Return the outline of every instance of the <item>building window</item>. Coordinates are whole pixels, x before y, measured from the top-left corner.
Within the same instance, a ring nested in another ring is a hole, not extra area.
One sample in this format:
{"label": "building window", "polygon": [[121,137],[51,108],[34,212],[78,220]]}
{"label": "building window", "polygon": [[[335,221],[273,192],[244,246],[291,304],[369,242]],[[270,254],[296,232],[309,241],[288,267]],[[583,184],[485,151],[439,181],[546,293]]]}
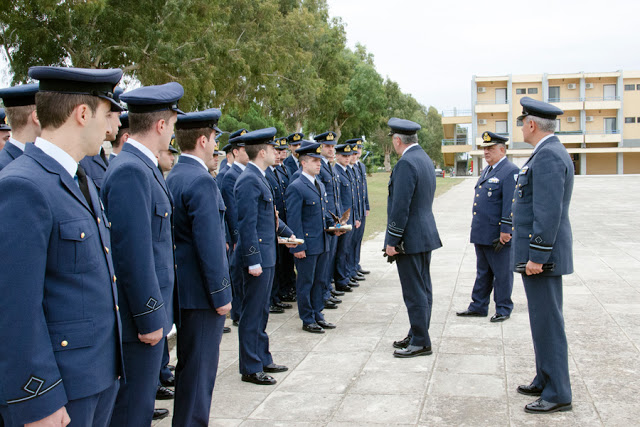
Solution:
{"label": "building window", "polygon": [[604,85],[603,86],[603,99],[606,100],[616,100],[616,85],[614,84],[606,84]]}
{"label": "building window", "polygon": [[[636,85],[632,84],[625,84],[624,86],[624,90],[627,91],[634,91],[636,89]],[[639,86],[640,88],[640,85],[638,85]]]}
{"label": "building window", "polygon": [[640,84],[637,84],[637,90],[639,90],[640,92]]}
{"label": "building window", "polygon": [[625,117],[625,123],[627,124],[632,123],[636,123],[636,118],[634,117]]}
{"label": "building window", "polygon": [[560,127],[561,121],[560,119],[556,119],[556,127],[555,132],[560,132],[561,128]]}
{"label": "building window", "polygon": [[526,94],[526,89],[524,88],[519,88],[517,89],[516,90],[516,94],[521,95]]}
{"label": "building window", "polygon": [[617,133],[617,122],[616,118],[604,118],[604,133],[607,134],[613,134]]}
{"label": "building window", "polygon": [[529,95],[530,94],[536,94],[538,93],[538,89],[536,88],[529,88],[527,90]]}
{"label": "building window", "polygon": [[507,89],[505,88],[496,88],[495,91],[495,104],[507,104]]}
{"label": "building window", "polygon": [[508,134],[507,123],[507,121],[496,121],[495,124],[495,132],[498,134]]}
{"label": "building window", "polygon": [[549,89],[549,102],[558,102],[560,99],[560,87],[558,86],[550,86]]}

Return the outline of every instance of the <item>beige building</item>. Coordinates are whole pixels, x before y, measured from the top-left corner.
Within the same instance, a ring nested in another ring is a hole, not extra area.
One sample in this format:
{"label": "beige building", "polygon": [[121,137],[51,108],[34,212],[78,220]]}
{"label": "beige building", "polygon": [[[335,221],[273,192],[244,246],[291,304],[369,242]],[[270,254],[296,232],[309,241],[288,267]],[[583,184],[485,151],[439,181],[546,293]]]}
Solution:
{"label": "beige building", "polygon": [[[472,161],[474,174],[483,167],[483,152],[478,147],[483,131],[489,131],[509,137],[508,156],[518,165],[522,165],[530,155],[532,147],[524,142],[516,120],[521,113],[520,99],[525,96],[550,103],[564,110],[564,115],[558,117],[556,134],[572,156],[577,174],[617,174],[640,173],[640,71],[619,71],[615,72],[494,76],[484,77],[474,76],[472,82],[472,111],[443,112],[444,139],[442,149],[446,166],[455,167],[458,174],[464,173],[469,157]],[[469,127],[466,134],[461,127]]]}

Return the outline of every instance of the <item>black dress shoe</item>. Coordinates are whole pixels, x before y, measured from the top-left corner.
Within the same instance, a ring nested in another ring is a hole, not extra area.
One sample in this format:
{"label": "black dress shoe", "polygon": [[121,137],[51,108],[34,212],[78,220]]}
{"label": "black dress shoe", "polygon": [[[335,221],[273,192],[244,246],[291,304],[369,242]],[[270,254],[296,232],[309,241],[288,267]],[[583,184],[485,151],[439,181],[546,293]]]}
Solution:
{"label": "black dress shoe", "polygon": [[174,365],[168,364],[166,366],[169,370],[173,372],[174,370],[175,372],[176,367]]}
{"label": "black dress shoe", "polygon": [[370,274],[370,271],[362,269],[359,269],[358,272],[363,275],[367,275]]}
{"label": "black dress shoe", "polygon": [[319,325],[316,323],[312,323],[314,324],[303,325],[302,328],[305,331],[313,333],[324,333],[324,329]]}
{"label": "black dress shoe", "polygon": [[328,300],[326,302],[325,300],[324,307],[326,309],[336,309],[338,308],[337,304],[334,303]]}
{"label": "black dress shoe", "polygon": [[428,347],[408,345],[406,348],[402,349],[395,350],[393,354],[395,357],[402,358],[407,358],[421,356],[431,355],[432,351],[430,346]]}
{"label": "black dress shoe", "polygon": [[332,296],[327,300],[335,304],[339,304],[342,303],[342,300],[338,298]]}
{"label": "black dress shoe", "polygon": [[285,309],[291,309],[293,307],[292,305],[288,303],[279,302],[274,304],[276,306]]}
{"label": "black dress shoe", "polygon": [[467,310],[459,312],[456,313],[457,316],[464,317],[487,317],[487,314],[483,314],[478,312],[472,311],[467,309]]}
{"label": "black dress shoe", "polygon": [[331,293],[334,297],[344,296],[345,292],[336,290],[332,290]]}
{"label": "black dress shoe", "polygon": [[161,379],[160,382],[162,386],[169,387],[175,387],[175,376],[171,375],[170,377],[165,380]]}
{"label": "black dress shoe", "polygon": [[510,315],[505,315],[496,313],[491,317],[490,322],[502,322],[510,318]]}
{"label": "black dress shoe", "polygon": [[411,338],[412,337],[408,336],[403,339],[399,341],[395,341],[393,342],[393,346],[394,348],[403,349],[410,345]]}
{"label": "black dress shoe", "polygon": [[274,363],[270,363],[272,364],[263,367],[263,371],[265,372],[272,373],[286,372],[289,368],[283,365],[278,365]]}
{"label": "black dress shoe", "polygon": [[525,406],[524,411],[530,413],[548,413],[569,411],[572,410],[572,403],[556,403],[548,402],[540,398],[526,405]]}
{"label": "black dress shoe", "polygon": [[155,410],[154,408],[153,418],[151,419],[155,420],[159,420],[164,418],[168,416],[169,414],[169,410],[160,408],[156,408]]}
{"label": "black dress shoe", "polygon": [[319,320],[321,321],[317,321],[317,324],[324,329],[335,329],[336,327],[337,326],[333,324],[323,320]]}
{"label": "black dress shoe", "polygon": [[280,298],[282,302],[296,302],[297,299],[295,295],[291,294],[285,296]]}
{"label": "black dress shoe", "polygon": [[353,292],[353,291],[349,285],[344,285],[336,284],[336,290],[342,292]]}
{"label": "black dress shoe", "polygon": [[169,400],[174,399],[175,395],[174,391],[164,386],[158,386],[156,394],[156,400]]}
{"label": "black dress shoe", "polygon": [[269,308],[269,313],[284,313],[284,308],[279,307],[277,306],[271,305]]}
{"label": "black dress shoe", "polygon": [[349,286],[353,288],[361,286],[359,284],[359,283],[356,282],[358,281],[352,280],[348,283]]}
{"label": "black dress shoe", "polygon": [[276,380],[272,377],[262,372],[246,375],[242,375],[242,381],[256,384],[261,385],[272,385],[276,384]]}
{"label": "black dress shoe", "polygon": [[236,320],[233,320],[232,323],[232,325],[237,327],[239,324],[240,323]]}
{"label": "black dress shoe", "polygon": [[364,276],[364,275],[358,273],[351,279],[358,281],[363,281],[367,279]]}
{"label": "black dress shoe", "polygon": [[529,385],[521,385],[517,387],[517,392],[524,395],[533,396],[539,396],[541,395],[543,390],[533,385],[533,383]]}
{"label": "black dress shoe", "polygon": [[231,332],[231,328],[230,327],[224,326],[223,329],[223,333],[229,333]]}

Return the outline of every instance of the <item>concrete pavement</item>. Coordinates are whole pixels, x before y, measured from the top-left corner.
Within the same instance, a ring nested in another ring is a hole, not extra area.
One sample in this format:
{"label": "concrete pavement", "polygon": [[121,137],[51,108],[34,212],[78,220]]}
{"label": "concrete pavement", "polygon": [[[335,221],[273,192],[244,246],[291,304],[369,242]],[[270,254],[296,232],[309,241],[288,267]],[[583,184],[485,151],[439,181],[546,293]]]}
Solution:
{"label": "concrete pavement", "polygon": [[[356,291],[345,296],[338,310],[325,310],[327,320],[339,326],[319,336],[302,331],[295,309],[270,316],[268,328],[275,363],[289,365],[290,371],[275,375],[277,386],[259,386],[241,382],[238,367],[237,328],[223,337],[218,379],[214,391],[210,426],[291,426],[426,425],[580,425],[635,425],[640,415],[640,265],[640,176],[577,177],[570,216],[573,224],[575,273],[564,278],[564,307],[574,407],[572,412],[541,415],[524,414],[523,405],[535,399],[517,394],[515,390],[518,384],[529,383],[536,373],[526,303],[521,279],[516,275],[513,296],[515,307],[511,319],[501,324],[491,324],[488,318],[457,318],[455,311],[467,308],[475,276],[475,251],[468,242],[474,179],[467,179],[434,201],[434,209],[444,247],[434,252],[431,265],[434,294],[431,332],[434,354],[407,360],[392,357],[392,341],[405,337],[409,325],[395,265],[388,265],[381,256],[383,235],[364,244],[362,265],[372,272]],[[172,401],[157,401],[157,406],[172,409]],[[170,426],[170,417],[153,425]]]}

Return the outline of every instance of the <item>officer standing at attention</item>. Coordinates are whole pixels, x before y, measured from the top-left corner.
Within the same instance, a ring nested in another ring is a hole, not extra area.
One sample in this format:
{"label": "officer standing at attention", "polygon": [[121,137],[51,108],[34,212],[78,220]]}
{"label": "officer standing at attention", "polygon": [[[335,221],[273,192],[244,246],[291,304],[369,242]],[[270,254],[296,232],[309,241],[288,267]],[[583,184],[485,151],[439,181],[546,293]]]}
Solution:
{"label": "officer standing at attention", "polygon": [[78,164],[81,159],[98,153],[106,132],[110,130],[109,113],[113,101],[111,93],[123,74],[119,69],[104,70],[54,67],[31,67],[28,76],[41,82],[36,97],[37,115],[42,126],[42,135],[25,147],[25,153],[7,166],[0,174],[0,190],[5,197],[0,198],[2,264],[0,268],[0,338],[4,344],[0,361],[3,404],[0,424],[8,427],[28,425],[39,426],[105,426],[109,423],[119,384],[118,378],[123,374],[120,320],[108,225],[96,188]]}
{"label": "officer standing at attention", "polygon": [[528,302],[529,315],[536,360],[536,376],[530,385],[519,386],[517,391],[522,394],[541,397],[525,406],[525,412],[544,413],[572,410],[572,398],[568,364],[568,353],[562,308],[562,275],[573,273],[572,238],[569,211],[574,179],[574,165],[564,146],[554,134],[557,116],[564,113],[559,108],[524,96],[520,102],[524,110],[517,120],[523,123],[522,130],[525,141],[534,147],[533,153],[519,172],[513,202],[513,254],[514,270],[520,264],[525,264],[525,272],[522,277]]}
{"label": "officer standing at attention", "polygon": [[496,312],[491,318],[490,322],[501,322],[509,318],[513,307],[511,296],[513,285],[513,277],[510,244],[512,228],[511,211],[512,197],[515,187],[515,180],[518,174],[518,168],[506,158],[506,143],[509,139],[490,132],[484,132],[482,136],[483,141],[481,145],[488,165],[478,180],[474,199],[470,241],[475,245],[477,261],[477,274],[472,294],[472,302],[466,311],[457,312],[457,316],[476,317],[487,317],[491,293],[493,289]]}
{"label": "officer standing at attention", "polygon": [[[355,209],[355,190],[348,169],[350,157],[355,153],[350,144],[340,144],[335,146],[336,154],[336,163],[333,168],[336,177],[340,185],[339,189],[341,210],[343,214],[350,209],[350,213],[347,224],[353,226],[356,220],[354,217],[357,213]],[[352,292],[352,286],[358,287],[358,284],[351,280],[351,267],[350,263],[352,248],[351,243],[355,228],[338,238],[335,260],[335,290],[342,292]]]}
{"label": "officer standing at attention", "polygon": [[129,127],[128,112],[124,111],[126,112],[121,113],[119,118],[121,123],[116,136],[115,140],[111,142],[112,150],[109,156],[109,163],[119,154],[122,149],[124,142],[126,142],[129,136]]}
{"label": "officer standing at attention", "polygon": [[358,147],[362,140],[358,137],[347,141],[346,143],[350,144],[354,152],[350,159],[349,169],[353,177],[354,182],[356,185],[355,192],[357,215],[359,220],[356,224],[356,228],[352,237],[352,247],[351,264],[352,266],[351,279],[356,282],[365,280],[364,275],[359,272],[359,266],[358,266],[360,254],[361,243],[364,236],[364,222],[367,212],[365,208],[365,192],[364,187],[365,183],[365,179],[360,168]]}
{"label": "officer standing at attention", "polygon": [[212,158],[217,146],[215,139],[218,121],[221,115],[219,109],[210,109],[180,116],[176,125],[177,140],[182,153],[177,164],[167,177],[167,184],[175,200],[175,220],[176,261],[178,265],[180,324],[177,331],[176,397],[174,403],[173,426],[207,425],[210,417],[211,403],[218,365],[220,344],[226,315],[231,308],[231,285],[226,255],[224,224],[224,207],[219,205],[219,197],[212,197],[219,191],[214,179],[210,174],[205,162]]}
{"label": "officer standing at attention", "polygon": [[361,220],[360,235],[359,242],[356,251],[356,271],[361,275],[366,275],[371,272],[363,269],[360,264],[361,246],[365,231],[366,219],[370,212],[370,208],[368,196],[368,192],[367,173],[365,164],[360,160],[362,155],[364,146],[361,138],[357,138],[356,144],[357,154],[356,153],[357,161],[354,168],[360,172],[362,183],[363,202],[364,208],[364,214]]}
{"label": "officer standing at attention", "polygon": [[158,161],[158,167],[165,177],[172,169],[175,164],[176,160],[176,155],[180,154],[179,150],[174,147],[175,134],[165,150],[160,150],[157,157]]}
{"label": "officer standing at attention", "polygon": [[105,174],[101,195],[111,224],[115,266],[118,277],[118,291],[121,297],[126,383],[122,381],[111,422],[111,426],[148,426],[154,416],[158,418],[167,414],[167,410],[153,412],[165,338],[174,324],[174,304],[175,266],[173,232],[173,200],[158,166],[157,157],[161,150],[167,150],[179,111],[177,103],[184,93],[181,85],[175,82],[157,86],[142,87],[123,94],[121,98],[128,106],[131,135]]}
{"label": "officer standing at attention", "polygon": [[319,173],[322,166],[321,145],[315,142],[307,141],[302,141],[301,147],[296,150],[301,164],[301,174],[300,178],[291,183],[287,189],[286,198],[288,209],[288,223],[293,233],[304,239],[304,243],[289,250],[293,253],[296,269],[298,273],[296,283],[298,312],[303,323],[302,330],[313,333],[324,333],[324,329],[334,329],[336,326],[326,321],[322,312],[324,305],[324,300],[323,296],[325,284],[324,276],[328,259],[330,246],[329,235],[324,229],[335,225],[326,207],[326,193],[324,185],[315,178]]}
{"label": "officer standing at attention", "polygon": [[[87,174],[94,182],[99,191],[101,189],[104,175],[109,164],[104,148],[102,146],[99,153],[94,156],[88,156],[84,159],[81,160],[80,164],[84,169]],[[119,119],[120,113],[124,110],[119,104],[120,100],[119,96],[124,92],[121,88],[117,87],[114,92],[114,99],[117,103],[112,106],[110,115],[111,129],[105,136],[105,140],[111,142],[115,141],[121,123]]]}
{"label": "officer standing at attention", "polygon": [[288,142],[291,154],[283,162],[283,166],[287,169],[287,173],[290,179],[293,180],[293,175],[300,168],[297,152],[296,154],[295,150],[300,147],[301,142],[304,137],[304,134],[300,132],[296,132],[291,134],[287,138],[287,142]]}
{"label": "officer standing at attention", "polygon": [[0,151],[3,150],[6,143],[11,137],[11,127],[8,123],[6,114],[4,109],[0,107]]}
{"label": "officer standing at attention", "polygon": [[225,157],[220,164],[216,178],[219,188],[221,187],[223,177],[226,172],[230,169],[234,162],[234,159],[232,149],[232,144],[227,144],[222,150]]}
{"label": "officer standing at attention", "polygon": [[12,127],[12,133],[4,148],[0,153],[0,171],[12,161],[23,154],[25,147],[25,143],[34,142],[36,137],[40,136],[41,131],[40,124],[37,117],[35,97],[38,90],[38,84],[28,84],[7,88],[0,90],[0,98],[2,98],[7,118]]}
{"label": "officer standing at attention", "polygon": [[389,183],[389,192],[387,205],[388,225],[385,240],[385,251],[388,256],[397,256],[397,267],[402,289],[404,301],[409,314],[410,328],[407,338],[393,343],[398,350],[394,351],[394,356],[403,358],[427,355],[432,354],[429,329],[432,306],[432,287],[429,269],[432,251],[442,246],[432,211],[436,182],[433,162],[419,144],[417,134],[422,126],[409,120],[391,118],[388,123],[394,149],[400,157],[392,172]]}
{"label": "officer standing at attention", "polygon": [[295,237],[291,231],[282,220],[277,220],[273,194],[265,176],[265,171],[268,166],[275,164],[274,136],[276,132],[276,128],[267,128],[247,133],[239,137],[239,143],[243,144],[250,161],[236,183],[235,196],[238,206],[243,206],[238,211],[238,221],[239,237],[237,250],[243,276],[243,297],[239,325],[239,366],[243,381],[263,385],[275,384],[276,380],[267,374],[289,370],[286,366],[274,364],[269,349],[269,341],[266,329],[269,313],[269,299],[275,269],[276,257],[277,234],[284,237]]}

